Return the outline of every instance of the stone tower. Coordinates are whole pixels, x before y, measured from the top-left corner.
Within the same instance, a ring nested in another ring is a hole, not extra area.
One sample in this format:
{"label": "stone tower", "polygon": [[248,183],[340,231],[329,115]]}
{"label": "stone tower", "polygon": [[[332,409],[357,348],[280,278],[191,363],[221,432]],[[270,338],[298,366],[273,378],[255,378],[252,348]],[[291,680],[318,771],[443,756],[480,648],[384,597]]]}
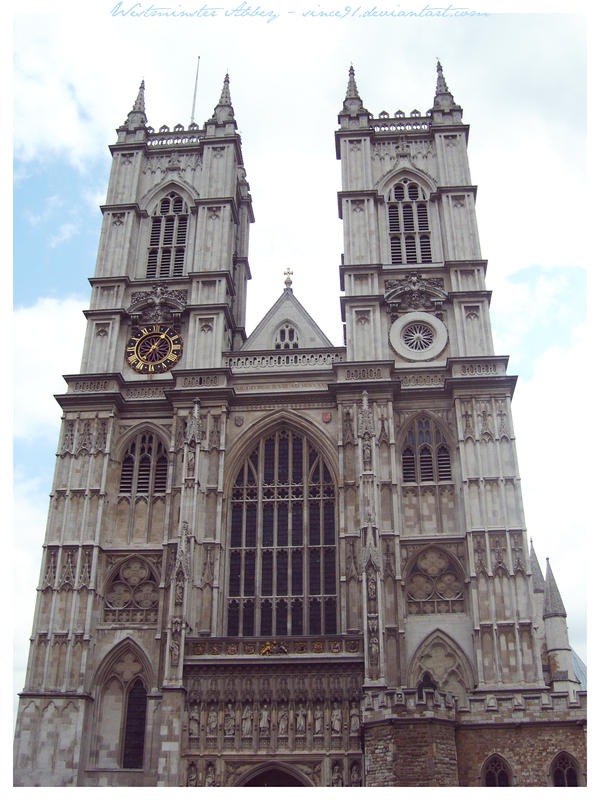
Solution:
{"label": "stone tower", "polygon": [[80,375],[66,376],[69,390],[58,398],[63,416],[26,681],[20,700],[15,747],[15,782],[20,785],[367,785],[568,785],[585,783],[585,697],[574,670],[563,603],[550,568],[545,580],[526,538],[510,405],[516,379],[506,373],[508,357],[493,355],[485,261],[481,259],[467,154],[468,130],[439,65],[433,109],[373,117],[362,104],[352,67],[335,138],[343,175],[338,204],[345,232],[341,272],[345,347],[334,347],[294,294],[289,272],[281,295],[248,338],[244,328],[251,205],[227,78],[213,116],[202,126],[151,129],[146,122],[143,85],[115,143]]}

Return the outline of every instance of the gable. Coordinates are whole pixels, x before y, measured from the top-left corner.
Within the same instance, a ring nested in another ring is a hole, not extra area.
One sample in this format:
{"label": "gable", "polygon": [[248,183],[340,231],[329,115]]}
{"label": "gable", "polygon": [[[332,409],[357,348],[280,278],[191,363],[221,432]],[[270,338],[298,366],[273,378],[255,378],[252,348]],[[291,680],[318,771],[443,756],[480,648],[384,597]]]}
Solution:
{"label": "gable", "polygon": [[295,297],[291,289],[285,289],[281,296],[263,318],[245,342],[241,349],[246,351],[265,350],[330,348],[334,346],[303,306]]}

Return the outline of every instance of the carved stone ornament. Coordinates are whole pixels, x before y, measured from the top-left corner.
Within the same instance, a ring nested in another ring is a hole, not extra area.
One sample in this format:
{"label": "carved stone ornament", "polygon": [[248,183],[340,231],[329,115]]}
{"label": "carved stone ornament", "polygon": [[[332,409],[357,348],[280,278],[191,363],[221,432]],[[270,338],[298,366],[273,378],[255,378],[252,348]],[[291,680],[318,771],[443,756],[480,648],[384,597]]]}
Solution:
{"label": "carved stone ornament", "polygon": [[171,290],[158,283],[153,285],[152,290],[132,293],[132,301],[127,311],[133,322],[139,324],[143,322],[150,323],[176,323],[185,309],[187,301],[187,292],[183,290]]}
{"label": "carved stone ornament", "polygon": [[439,312],[449,297],[443,288],[443,278],[425,278],[417,272],[412,272],[405,278],[394,280],[386,280],[384,284],[384,300],[393,322],[400,312],[410,310],[425,310]]}

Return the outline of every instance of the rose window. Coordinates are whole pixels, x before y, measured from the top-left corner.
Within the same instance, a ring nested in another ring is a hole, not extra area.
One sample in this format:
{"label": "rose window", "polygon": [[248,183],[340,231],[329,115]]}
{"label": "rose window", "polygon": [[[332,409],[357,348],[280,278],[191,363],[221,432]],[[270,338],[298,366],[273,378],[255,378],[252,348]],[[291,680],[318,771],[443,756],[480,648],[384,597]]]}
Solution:
{"label": "rose window", "polygon": [[417,322],[409,325],[405,328],[402,334],[403,343],[411,350],[416,351],[423,351],[431,347],[435,335],[433,330],[427,325],[421,322]]}
{"label": "rose window", "polygon": [[147,563],[139,559],[134,558],[126,561],[114,575],[105,596],[104,622],[113,623],[153,623],[157,620],[158,600],[158,591],[156,579]]}
{"label": "rose window", "polygon": [[417,558],[406,584],[408,614],[450,613],[464,611],[464,596],[463,579],[458,568],[444,552],[435,548],[429,548]]}

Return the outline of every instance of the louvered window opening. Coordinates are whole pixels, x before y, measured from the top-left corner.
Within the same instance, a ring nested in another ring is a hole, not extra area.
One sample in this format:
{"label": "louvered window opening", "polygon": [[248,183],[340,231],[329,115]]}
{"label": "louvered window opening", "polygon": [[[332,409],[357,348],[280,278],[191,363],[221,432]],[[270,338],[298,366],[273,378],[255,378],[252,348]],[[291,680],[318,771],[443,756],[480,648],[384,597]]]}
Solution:
{"label": "louvered window opening", "polygon": [[423,188],[416,183],[405,179],[394,186],[390,199],[387,205],[390,240],[391,262],[397,264],[431,263],[432,259],[431,242],[431,233],[429,224],[428,205],[428,198]]}
{"label": "louvered window opening", "polygon": [[138,435],[130,444],[122,464],[119,490],[120,494],[129,496],[163,494],[167,491],[168,460],[166,451],[161,441],[151,433],[145,432]]}
{"label": "louvered window opening", "polygon": [[402,478],[404,483],[431,483],[452,481],[452,475],[450,453],[442,432],[427,418],[422,418],[415,421],[407,433],[403,444],[402,455]]}
{"label": "louvered window opening", "polygon": [[151,223],[150,244],[148,253],[146,278],[174,278],[183,276],[188,220],[187,208],[178,194],[171,193],[161,201],[154,214]]}
{"label": "louvered window opening", "polygon": [[332,478],[322,458],[305,437],[287,430],[281,430],[261,441],[240,469],[233,489],[230,512],[228,564],[228,591],[226,629],[229,636],[273,636],[334,634],[337,630],[337,590],[335,492]]}

